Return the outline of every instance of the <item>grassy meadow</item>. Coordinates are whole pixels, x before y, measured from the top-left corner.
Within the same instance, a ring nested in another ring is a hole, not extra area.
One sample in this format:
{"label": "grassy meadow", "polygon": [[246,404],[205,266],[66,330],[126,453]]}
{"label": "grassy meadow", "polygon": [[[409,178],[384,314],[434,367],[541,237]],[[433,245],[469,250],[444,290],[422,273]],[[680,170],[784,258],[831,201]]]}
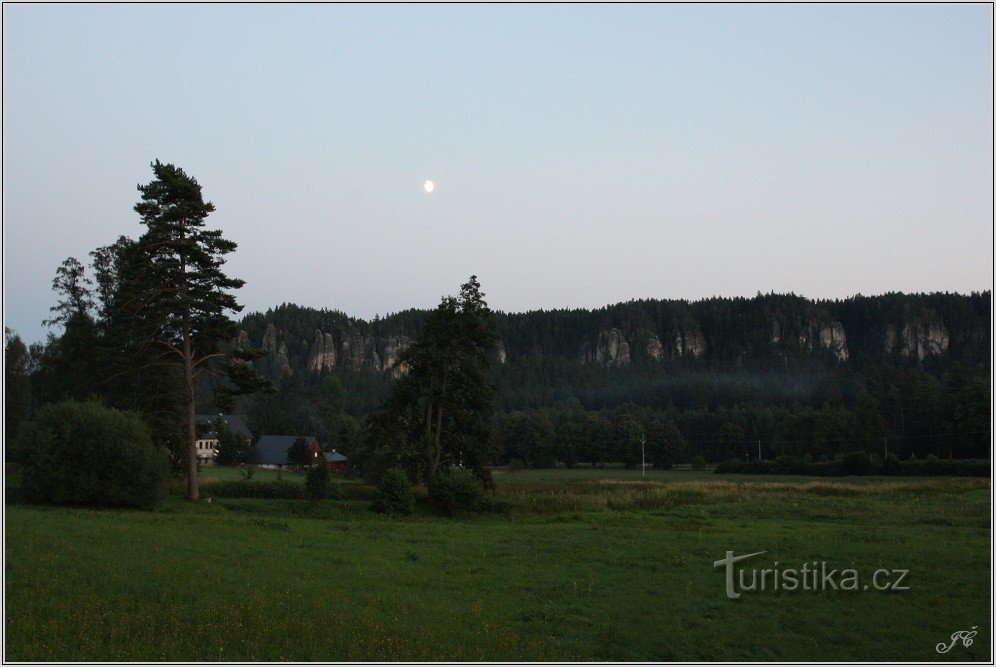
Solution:
{"label": "grassy meadow", "polygon": [[[990,483],[989,479],[803,478],[723,479],[702,471],[655,472],[585,470],[500,472],[496,477],[502,512],[451,519],[420,513],[406,519],[374,515],[361,492],[326,501],[218,499],[194,505],[173,496],[157,511],[106,511],[10,505],[6,506],[6,659],[15,661],[470,660],[930,660],[983,661],[991,658],[989,564]],[[909,591],[745,592],[739,600],[726,599],[723,571],[712,564],[727,552],[768,552],[751,565],[797,567],[812,560],[859,570],[864,578],[879,568],[909,568]],[[935,645],[976,625],[979,633],[972,645],[937,654]]]}

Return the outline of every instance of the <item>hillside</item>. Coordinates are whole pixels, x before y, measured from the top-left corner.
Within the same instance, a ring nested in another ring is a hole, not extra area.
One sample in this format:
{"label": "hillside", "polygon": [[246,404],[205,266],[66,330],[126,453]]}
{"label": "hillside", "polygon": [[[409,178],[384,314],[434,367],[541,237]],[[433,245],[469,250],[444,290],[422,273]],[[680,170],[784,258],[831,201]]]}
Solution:
{"label": "hillside", "polygon": [[[989,346],[990,292],[968,294],[891,294],[834,301],[815,301],[792,295],[759,295],[753,298],[714,298],[700,301],[658,300],[631,301],[593,310],[549,310],[497,314],[502,341],[494,352],[497,365],[514,364],[553,357],[565,363],[611,368],[640,367],[664,372],[678,367],[689,370],[752,367],[785,367],[813,362],[822,366],[859,368],[871,363],[913,364],[941,372],[957,361],[970,364],[988,362]],[[265,348],[271,356],[264,366],[277,380],[295,376],[310,378],[337,371],[382,373],[391,376],[405,371],[396,365],[397,356],[419,331],[426,311],[409,310],[367,322],[336,311],[320,310],[285,304],[265,312],[245,315],[239,345]]]}
{"label": "hillside", "polygon": [[[494,350],[491,380],[497,388],[497,436],[504,461],[512,456],[536,463],[599,459],[632,461],[632,456],[611,444],[633,439],[631,421],[648,430],[655,421],[672,421],[687,442],[686,459],[698,454],[715,461],[756,451],[760,440],[764,452],[827,456],[857,448],[880,452],[887,440],[897,454],[987,455],[990,292],[970,294],[890,294],[820,302],[793,295],[759,295],[753,298],[715,298],[698,301],[640,300],[600,308],[497,314],[502,341]],[[419,331],[426,311],[410,310],[365,322],[340,312],[287,305],[243,317],[238,346],[265,348],[270,354],[258,364],[281,386],[277,395],[253,397],[242,404],[259,432],[307,431],[348,451],[362,438],[361,420],[387,397],[392,379],[406,370],[397,363],[398,355]]]}

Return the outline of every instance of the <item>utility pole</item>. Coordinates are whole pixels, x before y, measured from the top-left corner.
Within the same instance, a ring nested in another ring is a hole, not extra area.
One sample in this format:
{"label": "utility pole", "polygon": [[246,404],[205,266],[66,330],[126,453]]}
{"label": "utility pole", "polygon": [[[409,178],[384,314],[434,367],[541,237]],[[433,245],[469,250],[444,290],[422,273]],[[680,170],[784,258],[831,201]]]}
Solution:
{"label": "utility pole", "polygon": [[645,446],[646,438],[644,433],[641,437],[641,467],[642,465],[641,477],[645,478],[645,471],[646,467],[645,458]]}
{"label": "utility pole", "polygon": [[887,459],[888,455],[888,442],[886,437],[883,437],[884,449],[884,455]]}
{"label": "utility pole", "polygon": [[758,439],[758,460],[761,460],[762,457],[761,452],[761,441],[762,440]]}

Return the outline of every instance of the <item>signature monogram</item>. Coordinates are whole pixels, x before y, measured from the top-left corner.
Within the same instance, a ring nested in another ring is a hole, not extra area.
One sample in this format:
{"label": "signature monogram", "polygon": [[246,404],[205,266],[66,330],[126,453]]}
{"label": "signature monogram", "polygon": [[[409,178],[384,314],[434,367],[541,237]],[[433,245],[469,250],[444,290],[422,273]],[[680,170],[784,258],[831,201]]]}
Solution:
{"label": "signature monogram", "polygon": [[951,642],[948,646],[943,642],[936,645],[936,651],[943,654],[949,651],[960,641],[964,647],[968,647],[972,645],[973,639],[977,634],[976,630],[977,626],[973,626],[970,631],[965,630],[956,632],[951,635]]}

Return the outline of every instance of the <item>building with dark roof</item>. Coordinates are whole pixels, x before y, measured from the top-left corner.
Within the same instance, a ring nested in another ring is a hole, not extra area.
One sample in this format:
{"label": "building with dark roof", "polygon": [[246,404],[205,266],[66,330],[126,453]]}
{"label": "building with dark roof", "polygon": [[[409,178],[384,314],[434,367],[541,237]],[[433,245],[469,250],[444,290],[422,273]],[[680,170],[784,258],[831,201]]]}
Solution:
{"label": "building with dark roof", "polygon": [[303,437],[312,456],[312,462],[317,461],[322,455],[320,446],[315,436],[275,435],[263,435],[256,444],[246,463],[259,466],[280,468],[293,465],[288,459],[288,450],[299,437]]}
{"label": "building with dark roof", "polygon": [[348,461],[347,457],[337,452],[333,449],[332,451],[324,452],[322,453],[326,466],[330,472],[346,472]]}

